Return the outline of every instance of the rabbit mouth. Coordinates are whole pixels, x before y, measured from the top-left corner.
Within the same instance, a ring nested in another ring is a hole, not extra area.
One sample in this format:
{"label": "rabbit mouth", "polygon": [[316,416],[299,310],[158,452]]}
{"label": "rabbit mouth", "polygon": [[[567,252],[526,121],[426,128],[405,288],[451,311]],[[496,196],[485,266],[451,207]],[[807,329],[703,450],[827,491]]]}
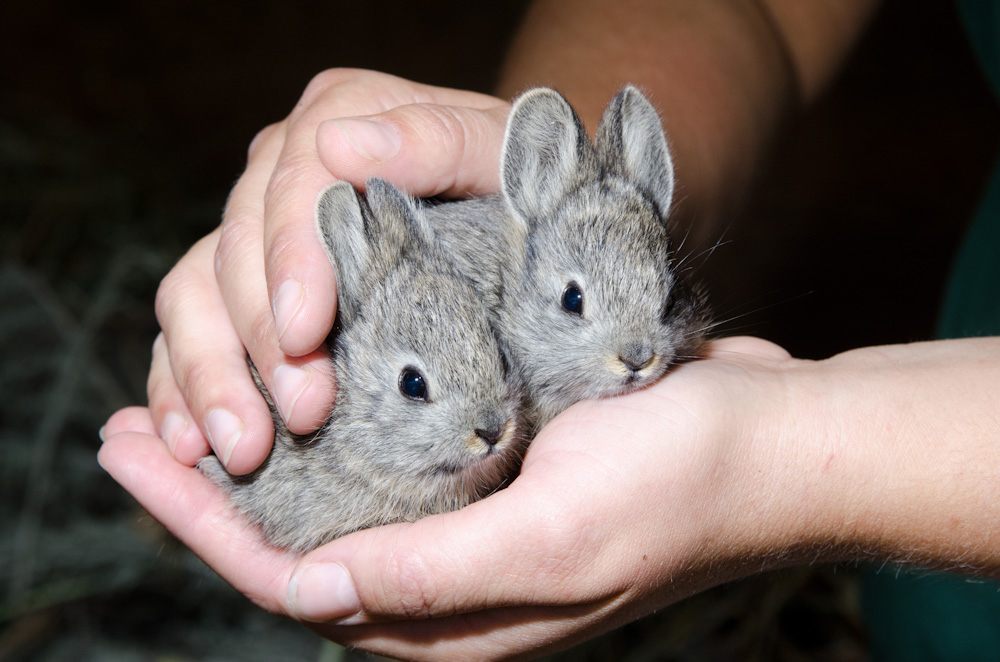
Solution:
{"label": "rabbit mouth", "polygon": [[457,490],[475,498],[480,498],[506,485],[518,472],[520,466],[523,444],[516,439],[511,439],[501,447],[500,445],[491,448],[485,453],[465,462],[454,462],[441,464],[430,472],[435,478],[452,483]]}
{"label": "rabbit mouth", "polygon": [[466,462],[462,463],[446,463],[439,465],[432,470],[432,474],[440,476],[455,476],[470,471],[477,471],[485,469],[484,465],[491,466],[501,461],[500,457],[507,454],[504,449],[495,447],[489,447],[485,453]]}
{"label": "rabbit mouth", "polygon": [[603,395],[620,395],[646,386],[660,378],[670,366],[671,362],[668,358],[658,354],[652,354],[639,365],[627,361],[619,356],[608,356],[604,362],[607,370],[613,376],[613,380]]}

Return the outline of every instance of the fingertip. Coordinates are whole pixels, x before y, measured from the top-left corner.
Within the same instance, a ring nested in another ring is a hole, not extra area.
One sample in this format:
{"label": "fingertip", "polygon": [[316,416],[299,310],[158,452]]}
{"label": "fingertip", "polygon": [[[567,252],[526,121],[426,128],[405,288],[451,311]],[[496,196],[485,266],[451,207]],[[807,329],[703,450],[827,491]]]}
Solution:
{"label": "fingertip", "polygon": [[778,361],[783,361],[791,358],[791,354],[784,348],[768,340],[752,336],[734,336],[711,341],[708,347],[708,357],[720,357],[727,354],[748,355]]}
{"label": "fingertip", "polygon": [[280,286],[274,305],[276,327],[279,331],[278,344],[282,352],[293,357],[301,357],[317,350],[327,337],[334,323],[337,300],[332,268],[326,260],[326,267],[321,274],[310,274],[315,284],[303,287],[301,300],[291,313],[286,313],[290,305],[280,300]]}
{"label": "fingertip", "polygon": [[133,406],[118,410],[110,417],[102,428],[104,441],[110,437],[127,431],[156,434],[148,407]]}
{"label": "fingertip", "polygon": [[112,435],[108,434],[97,455],[98,464],[119,483],[127,487],[139,480],[136,474],[138,465],[143,464],[143,458],[147,456],[150,451],[155,452],[158,446],[161,452],[166,453],[166,449],[156,436],[148,433],[125,430]]}
{"label": "fingertip", "polygon": [[216,454],[222,462],[229,473],[235,475],[245,475],[251,473],[261,466],[271,451],[274,439],[273,424],[268,417],[266,425],[259,423],[254,427],[245,426],[238,437],[230,445],[221,450],[213,445]]}
{"label": "fingertip", "polygon": [[267,239],[266,269],[268,273],[267,283],[277,283],[271,294],[271,308],[279,349],[288,356],[301,357],[317,350],[323,343],[332,328],[335,317],[337,298],[334,270],[311,223],[308,227],[285,225]]}
{"label": "fingertip", "polygon": [[187,466],[195,466],[199,460],[211,453],[211,447],[195,425],[191,425],[185,433],[177,438],[171,449],[173,455],[177,461]]}
{"label": "fingertip", "polygon": [[336,388],[330,359],[325,353],[319,354],[311,361],[297,366],[288,364],[279,365],[274,371],[275,397],[280,412],[289,430],[296,434],[307,434],[321,427],[329,415],[335,399]]}

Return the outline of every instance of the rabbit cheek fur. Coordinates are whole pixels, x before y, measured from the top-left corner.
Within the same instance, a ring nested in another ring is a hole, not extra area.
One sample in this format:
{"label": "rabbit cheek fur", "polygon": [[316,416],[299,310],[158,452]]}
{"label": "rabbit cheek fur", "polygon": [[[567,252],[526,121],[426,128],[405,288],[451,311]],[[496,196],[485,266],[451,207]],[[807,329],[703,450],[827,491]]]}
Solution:
{"label": "rabbit cheek fur", "polygon": [[[320,227],[338,271],[339,297],[338,329],[329,341],[339,384],[332,415],[314,437],[296,437],[286,430],[259,378],[257,383],[270,404],[277,432],[272,453],[260,469],[246,477],[231,477],[213,456],[202,461],[198,467],[229,494],[237,509],[261,526],[266,538],[276,546],[304,551],[356,530],[457,509],[502,487],[516,472],[525,444],[519,417],[520,393],[504,364],[486,312],[468,281],[423,236],[413,203],[386,184],[377,180],[368,183],[369,218],[361,220],[362,210],[352,188],[340,183],[325,193],[320,205]],[[410,368],[419,372],[426,386],[426,397],[418,400],[401,393],[401,374]],[[355,223],[340,223],[338,217],[353,214]]]}

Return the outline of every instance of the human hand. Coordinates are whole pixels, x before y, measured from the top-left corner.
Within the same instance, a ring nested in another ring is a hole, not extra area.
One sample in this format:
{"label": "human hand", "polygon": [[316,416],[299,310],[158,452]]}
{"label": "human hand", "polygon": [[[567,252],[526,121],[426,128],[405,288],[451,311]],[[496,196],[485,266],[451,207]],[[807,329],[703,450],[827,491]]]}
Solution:
{"label": "human hand", "polygon": [[162,281],[155,305],[162,332],[155,342],[147,389],[153,428],[180,462],[192,465],[212,448],[231,473],[245,474],[258,467],[272,447],[273,428],[268,409],[250,377],[244,357],[249,353],[291,432],[306,433],[317,428],[326,417],[334,398],[333,376],[322,343],[332,326],[337,302],[333,271],[314,229],[314,207],[319,192],[337,178],[361,187],[369,177],[381,177],[416,196],[467,196],[496,190],[499,155],[509,103],[485,95],[423,85],[376,72],[333,68],[314,77],[288,118],[259,132],[250,146],[247,167],[228,198],[221,226],[194,245]]}
{"label": "human hand", "polygon": [[318,632],[340,642],[403,658],[491,658],[565,647],[691,594],[735,577],[796,560],[785,553],[810,536],[803,528],[813,520],[796,485],[803,483],[802,462],[768,435],[777,419],[784,428],[795,428],[787,416],[784,375],[802,364],[774,345],[747,337],[712,342],[708,359],[682,365],[653,387],[619,398],[580,403],[555,419],[532,443],[519,477],[506,489],[457,512],[354,533],[302,556],[274,549],[229,506],[225,496],[196,470],[175,463],[159,439],[146,409],[123,410],[109,421],[99,462],[157,518],[227,580],[261,607],[313,623]]}

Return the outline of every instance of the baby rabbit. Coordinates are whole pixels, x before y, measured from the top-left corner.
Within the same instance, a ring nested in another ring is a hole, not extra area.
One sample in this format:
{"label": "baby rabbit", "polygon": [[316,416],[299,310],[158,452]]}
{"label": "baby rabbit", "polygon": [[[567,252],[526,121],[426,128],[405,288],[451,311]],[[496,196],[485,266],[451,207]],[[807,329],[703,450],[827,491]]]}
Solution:
{"label": "baby rabbit", "polygon": [[367,184],[367,203],[346,183],[335,184],[320,197],[317,214],[318,229],[337,272],[339,317],[329,341],[339,388],[330,418],[313,437],[298,437],[288,432],[254,369],[254,376],[271,409],[276,431],[273,450],[263,466],[249,476],[230,476],[214,456],[203,459],[197,466],[228,493],[239,510],[262,527],[265,537],[276,546],[304,551],[356,530],[459,508],[500,488],[517,470],[525,447],[518,386],[509,376],[486,311],[469,282],[428,239],[413,202],[384,181],[372,180]]}
{"label": "baby rabbit", "polygon": [[673,364],[696,354],[709,321],[705,295],[682,278],[666,227],[674,188],[673,165],[657,111],[637,88],[627,86],[610,102],[592,144],[576,114],[561,94],[546,88],[531,89],[516,100],[508,123],[502,157],[501,192],[497,197],[443,204],[426,209],[426,218],[436,237],[462,271],[477,283],[513,364],[523,380],[533,406],[533,423],[537,428],[578,400],[625,393],[653,383]]}

